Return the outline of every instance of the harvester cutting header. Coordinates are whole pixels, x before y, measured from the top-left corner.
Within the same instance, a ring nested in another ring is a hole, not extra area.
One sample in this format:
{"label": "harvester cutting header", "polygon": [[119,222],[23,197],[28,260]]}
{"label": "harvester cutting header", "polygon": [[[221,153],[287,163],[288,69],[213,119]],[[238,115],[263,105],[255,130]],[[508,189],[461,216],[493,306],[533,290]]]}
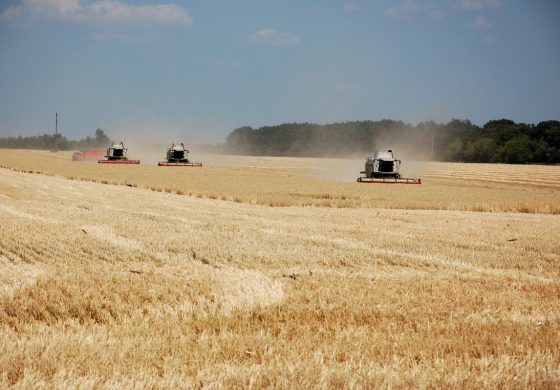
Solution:
{"label": "harvester cutting header", "polygon": [[172,144],[170,148],[168,148],[165,160],[167,161],[158,162],[158,166],[172,166],[195,167],[201,167],[203,163],[197,162],[191,162],[188,157],[189,152],[186,148],[183,143],[178,144]]}
{"label": "harvester cutting header", "polygon": [[127,148],[124,147],[124,143],[122,141],[118,143],[113,142],[111,146],[107,149],[106,158],[105,160],[99,160],[98,163],[113,164],[140,164],[140,160],[129,160],[127,156]]}
{"label": "harvester cutting header", "polygon": [[395,159],[392,149],[385,152],[377,152],[372,156],[366,158],[365,167],[365,171],[359,172],[366,175],[358,178],[357,181],[361,183],[384,183],[391,184],[395,183],[406,184],[421,184],[421,179],[401,178],[400,171],[401,160]]}

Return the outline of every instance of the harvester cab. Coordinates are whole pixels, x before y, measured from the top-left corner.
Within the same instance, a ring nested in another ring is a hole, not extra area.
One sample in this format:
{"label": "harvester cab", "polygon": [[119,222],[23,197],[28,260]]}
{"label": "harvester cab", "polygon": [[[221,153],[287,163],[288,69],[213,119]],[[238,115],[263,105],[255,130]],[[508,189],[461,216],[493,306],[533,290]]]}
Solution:
{"label": "harvester cab", "polygon": [[186,149],[183,143],[175,145],[174,143],[168,150],[167,153],[167,158],[166,158],[168,162],[180,162],[187,163],[189,162],[188,158],[189,150]]}
{"label": "harvester cab", "polygon": [[389,150],[385,152],[376,152],[373,156],[366,158],[365,170],[360,173],[367,175],[365,176],[369,178],[380,178],[387,177],[399,179],[400,177],[400,165],[401,161],[394,158],[393,150]]}
{"label": "harvester cab", "polygon": [[359,173],[366,175],[357,179],[358,182],[363,183],[391,183],[414,184],[421,184],[421,179],[402,178],[400,172],[401,160],[396,159],[392,150],[385,151],[378,151],[371,156],[366,158],[365,166],[365,170]]}
{"label": "harvester cab", "polygon": [[186,148],[183,143],[178,144],[172,144],[170,148],[168,148],[166,156],[165,161],[158,163],[158,166],[173,166],[196,167],[200,167],[203,165],[200,163],[195,163],[190,161],[188,157],[189,152]]}
{"label": "harvester cab", "polygon": [[106,158],[109,160],[127,160],[127,149],[125,148],[123,143],[122,142],[117,144],[113,143],[107,150]]}
{"label": "harvester cab", "polygon": [[105,160],[99,160],[98,163],[117,164],[138,164],[141,162],[138,160],[129,160],[127,156],[127,149],[122,141],[118,143],[113,142],[111,146],[107,149],[106,158]]}

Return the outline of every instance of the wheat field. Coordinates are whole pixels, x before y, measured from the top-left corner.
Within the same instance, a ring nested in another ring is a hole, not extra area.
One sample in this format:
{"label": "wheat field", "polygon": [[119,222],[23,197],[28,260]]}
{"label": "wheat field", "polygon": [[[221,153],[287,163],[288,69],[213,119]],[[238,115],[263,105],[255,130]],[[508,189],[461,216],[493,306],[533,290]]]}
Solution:
{"label": "wheat field", "polygon": [[162,192],[182,194],[196,197],[278,207],[303,206],[345,208],[375,208],[439,210],[489,211],[555,214],[560,214],[560,168],[556,166],[523,166],[480,164],[434,163],[403,163],[404,176],[422,177],[423,185],[408,185],[405,191],[401,185],[371,185],[355,183],[363,167],[363,160],[263,157],[203,156],[204,168],[157,167],[152,156],[148,155],[149,164],[136,165],[120,166],[81,162],[69,162],[71,153],[32,152],[17,150],[3,150],[0,154],[0,166],[19,171],[61,176],[72,179],[97,182],[105,184],[127,185]]}
{"label": "wheat field", "polygon": [[1,150],[0,159],[0,247],[0,388],[33,388],[366,388],[379,387],[556,388],[560,386],[560,243],[559,187],[560,167],[429,163],[417,168],[425,183],[420,186],[370,186],[353,182],[355,161],[218,156],[201,169],[169,169],[146,165],[123,167],[69,162],[68,154]]}

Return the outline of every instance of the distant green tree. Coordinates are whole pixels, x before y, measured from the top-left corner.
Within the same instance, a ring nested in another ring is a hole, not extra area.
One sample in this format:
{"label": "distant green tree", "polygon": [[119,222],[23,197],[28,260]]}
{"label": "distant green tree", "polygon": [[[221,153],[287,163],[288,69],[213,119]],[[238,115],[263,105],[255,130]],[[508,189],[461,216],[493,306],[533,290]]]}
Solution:
{"label": "distant green tree", "polygon": [[534,156],[535,146],[535,142],[526,135],[520,135],[511,139],[504,144],[502,152],[503,157],[503,161],[507,163],[518,164],[535,162]]}
{"label": "distant green tree", "polygon": [[456,139],[447,146],[445,153],[445,160],[448,161],[463,161],[464,157],[463,141],[459,139]]}
{"label": "distant green tree", "polygon": [[489,138],[480,138],[473,141],[469,142],[464,154],[464,161],[468,162],[472,162],[485,163],[491,162],[495,159],[495,155],[498,149],[497,143],[493,139]]}
{"label": "distant green tree", "polygon": [[[549,158],[547,162],[552,163],[560,163],[560,121],[553,120],[551,121],[546,121],[540,122],[536,127],[539,135],[546,142],[549,147]],[[539,154],[541,149],[543,148],[539,148]]]}
{"label": "distant green tree", "polygon": [[513,121],[508,119],[502,119],[498,120],[493,120],[489,121],[483,126],[483,130],[484,136],[494,139],[498,144],[502,145],[516,136],[520,134],[517,124]]}
{"label": "distant green tree", "polygon": [[243,126],[234,130],[227,136],[226,141],[227,149],[229,153],[238,154],[251,154],[252,149],[253,139],[255,138],[254,131],[251,127],[247,126]]}
{"label": "distant green tree", "polygon": [[466,119],[452,119],[452,120],[438,128],[434,138],[435,144],[435,155],[436,159],[447,161],[463,161],[465,157],[465,151],[464,149],[468,143],[476,139],[476,134],[479,134],[481,129]]}
{"label": "distant green tree", "polygon": [[98,128],[95,133],[95,143],[96,147],[104,147],[109,145],[110,144],[110,140],[106,135],[102,129]]}
{"label": "distant green tree", "polygon": [[537,141],[531,141],[535,143],[534,144],[533,160],[536,162],[553,163],[555,149],[548,144],[543,138],[542,138]]}

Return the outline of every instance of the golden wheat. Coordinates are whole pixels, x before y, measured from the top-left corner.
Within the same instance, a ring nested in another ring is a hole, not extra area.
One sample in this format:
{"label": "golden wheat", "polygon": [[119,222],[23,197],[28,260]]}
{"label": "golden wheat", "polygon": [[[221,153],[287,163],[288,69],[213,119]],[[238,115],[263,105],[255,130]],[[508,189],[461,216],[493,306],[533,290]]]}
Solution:
{"label": "golden wheat", "polygon": [[[0,169],[0,387],[35,388],[336,387],[560,387],[560,245],[560,219],[559,215],[451,210],[434,200],[422,210],[370,208],[266,207],[246,201],[267,199],[260,191],[277,191],[276,174],[266,182],[272,189],[252,182],[264,168],[246,167],[243,171],[218,166],[196,171],[160,171],[153,167],[106,170],[94,164],[53,163],[58,157],[38,154],[35,166],[24,160],[12,164],[12,168],[121,183],[136,183],[139,187],[117,186]],[[295,167],[279,167],[277,172],[294,176],[301,194],[319,194],[331,202],[354,196],[347,188],[359,191],[394,191],[417,205],[408,191],[436,191],[432,185],[398,187],[399,191],[341,182],[340,192],[332,191],[339,183],[308,178]],[[174,174],[189,184],[218,173],[227,172],[241,184],[255,186],[235,193],[233,184],[218,190],[170,186]],[[456,204],[463,205],[487,184],[477,180],[437,178],[435,186],[463,196]],[[524,190],[540,199],[558,200],[555,189],[527,186]],[[492,183],[488,193],[494,190],[514,197],[520,187]],[[190,192],[193,196],[145,190],[146,186]],[[494,208],[504,212],[514,202],[509,197]],[[279,190],[286,205],[292,206],[298,202]],[[382,207],[397,207],[399,203],[387,199]],[[239,197],[235,202],[222,201],[220,197]],[[149,172],[158,172],[164,178],[149,178]],[[317,193],[314,180],[326,187]],[[3,166],[8,164],[3,150],[0,154]],[[489,166],[483,170],[510,168]]]}
{"label": "golden wheat", "polygon": [[154,191],[178,193],[197,197],[271,206],[303,206],[353,208],[379,208],[483,211],[560,214],[560,166],[519,166],[476,164],[430,163],[410,163],[409,174],[423,176],[423,185],[381,185],[361,184],[354,182],[363,166],[363,161],[326,159],[222,156],[207,156],[210,166],[199,168],[182,168],[158,167],[154,165],[120,166],[70,161],[70,153],[33,152],[16,150],[1,150],[0,155],[0,166],[21,171],[63,176],[71,179],[143,187]]}

